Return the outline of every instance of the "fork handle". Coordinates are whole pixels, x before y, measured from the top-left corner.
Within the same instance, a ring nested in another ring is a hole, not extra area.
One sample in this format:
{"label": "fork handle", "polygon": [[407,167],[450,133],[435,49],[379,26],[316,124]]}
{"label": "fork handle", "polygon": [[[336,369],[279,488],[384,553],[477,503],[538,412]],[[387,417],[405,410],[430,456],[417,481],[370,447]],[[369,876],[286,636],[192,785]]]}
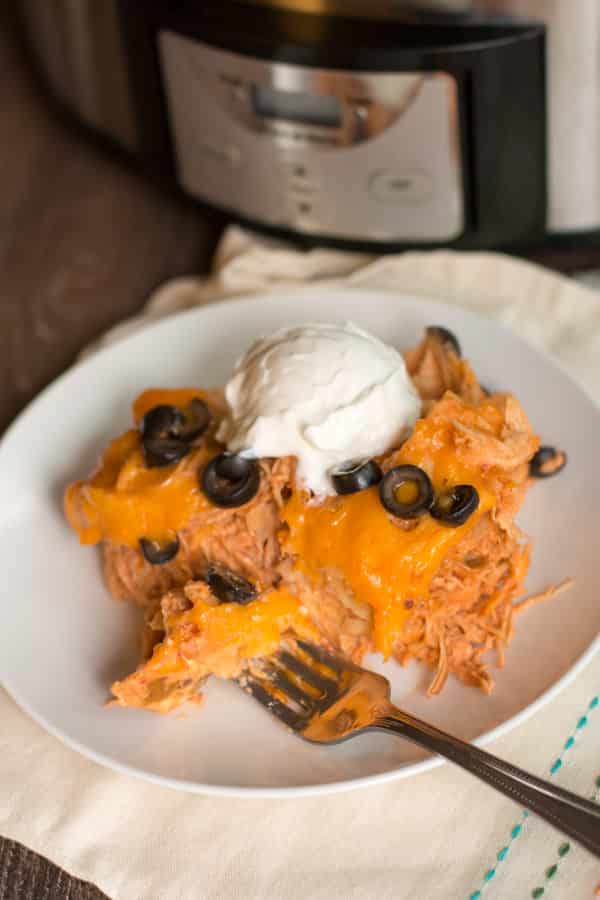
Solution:
{"label": "fork handle", "polygon": [[399,735],[453,762],[516,802],[521,804],[558,829],[580,843],[596,856],[600,858],[600,806],[552,784],[548,781],[531,774],[475,746],[446,733],[390,705],[374,723],[374,728]]}

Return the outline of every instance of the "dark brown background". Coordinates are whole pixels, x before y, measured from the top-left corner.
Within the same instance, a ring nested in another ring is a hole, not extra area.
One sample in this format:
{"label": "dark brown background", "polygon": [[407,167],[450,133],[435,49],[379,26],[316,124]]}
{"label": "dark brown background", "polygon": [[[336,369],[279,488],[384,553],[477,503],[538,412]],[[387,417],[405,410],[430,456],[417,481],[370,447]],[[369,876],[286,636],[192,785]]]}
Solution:
{"label": "dark brown background", "polygon": [[4,427],[33,395],[72,361],[83,345],[116,321],[138,310],[151,290],[168,276],[206,270],[219,232],[218,218],[212,219],[180,195],[146,180],[131,163],[93,140],[51,104],[31,72],[25,50],[17,39],[17,27],[6,10],[0,14],[0,380],[3,387],[0,403],[0,428]]}
{"label": "dark brown background", "polygon": [[[38,391],[68,365],[85,344],[115,322],[139,309],[152,289],[170,276],[206,270],[220,230],[221,222],[200,212],[191,202],[148,181],[131,166],[91,140],[53,107],[30,70],[26,49],[21,45],[12,16],[0,0],[0,385],[0,431]],[[105,897],[96,888],[70,878],[66,873],[12,841],[0,839],[0,900],[101,900]]]}
{"label": "dark brown background", "polygon": [[[177,193],[147,180],[128,162],[108,150],[71,123],[49,100],[33,73],[7,4],[0,3],[0,294],[0,431],[43,386],[71,363],[81,348],[113,323],[139,309],[152,289],[165,279],[179,274],[206,270],[223,222],[218,216],[209,216]],[[101,900],[105,896],[92,886],[70,878],[66,873],[14,842],[0,839],[0,900]],[[600,262],[600,252],[586,250],[575,255],[537,254],[537,258],[565,271]]]}

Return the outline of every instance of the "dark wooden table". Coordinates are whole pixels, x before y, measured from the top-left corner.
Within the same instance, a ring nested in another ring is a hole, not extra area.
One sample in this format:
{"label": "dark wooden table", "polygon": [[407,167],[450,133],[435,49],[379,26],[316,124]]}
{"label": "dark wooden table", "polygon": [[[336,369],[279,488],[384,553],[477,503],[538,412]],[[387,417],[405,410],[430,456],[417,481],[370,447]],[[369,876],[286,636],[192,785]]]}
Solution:
{"label": "dark wooden table", "polygon": [[[116,321],[137,311],[153,288],[168,277],[206,270],[222,225],[218,217],[210,217],[174,191],[150,182],[122,159],[108,151],[59,114],[36,79],[6,4],[0,4],[0,384],[0,431],[39,390],[73,361],[81,347]],[[104,896],[96,888],[71,878],[58,868],[14,842],[0,839],[0,900],[101,900]],[[560,256],[546,252],[536,255],[539,260],[566,270],[600,262],[598,250]]]}

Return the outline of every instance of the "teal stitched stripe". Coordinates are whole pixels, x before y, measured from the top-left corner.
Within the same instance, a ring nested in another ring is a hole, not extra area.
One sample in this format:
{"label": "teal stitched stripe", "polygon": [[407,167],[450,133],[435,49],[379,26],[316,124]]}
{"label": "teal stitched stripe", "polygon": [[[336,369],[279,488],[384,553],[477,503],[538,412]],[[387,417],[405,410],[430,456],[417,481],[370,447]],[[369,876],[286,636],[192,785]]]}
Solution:
{"label": "teal stitched stripe", "polygon": [[[545,870],[545,876],[546,882],[545,886],[539,885],[532,889],[531,894],[531,898],[541,897],[546,891],[553,879],[569,853],[571,846],[569,842],[565,841],[557,848],[557,860]],[[600,798],[600,775],[595,778],[595,789],[589,799],[597,803]]]}
{"label": "teal stitched stripe", "polygon": [[[564,743],[562,752],[549,767],[549,775],[553,776],[562,768],[565,756],[573,747],[588,723],[589,714],[595,710],[600,704],[600,692],[588,704],[585,713],[580,716],[573,730]],[[497,853],[496,859],[499,865],[506,858],[512,845],[522,832],[526,820],[530,815],[528,811],[524,810],[521,815],[521,820],[511,828],[509,841]],[[558,862],[550,866],[546,871],[546,880],[549,881],[554,878],[560,863],[566,856],[571,848],[569,842],[564,842],[557,850]],[[495,877],[497,865],[488,869],[483,876],[481,886],[469,895],[469,900],[481,900],[485,886]],[[535,899],[544,896],[546,887],[539,885],[531,891],[530,896]],[[596,790],[591,798],[597,801],[600,797],[600,775],[595,780]]]}
{"label": "teal stitched stripe", "polygon": [[[557,848],[557,860],[550,866],[546,870],[545,874],[546,878],[546,882],[550,882],[553,879],[566,858],[571,848],[570,842],[565,841]],[[594,782],[595,788],[589,799],[597,803],[600,799],[600,775],[597,775]],[[544,894],[546,889],[541,886],[537,886],[531,892],[532,897],[543,895],[535,892],[541,890]],[[588,709],[592,710],[599,704],[592,701]],[[598,697],[593,699],[597,701]],[[549,887],[548,883],[545,887]]]}

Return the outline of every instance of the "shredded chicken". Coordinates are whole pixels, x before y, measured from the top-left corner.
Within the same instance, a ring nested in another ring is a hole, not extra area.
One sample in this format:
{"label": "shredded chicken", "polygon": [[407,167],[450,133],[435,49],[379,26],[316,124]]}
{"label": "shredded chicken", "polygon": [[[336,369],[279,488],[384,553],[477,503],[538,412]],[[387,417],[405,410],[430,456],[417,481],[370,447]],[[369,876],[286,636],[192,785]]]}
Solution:
{"label": "shredded chicken", "polygon": [[419,659],[437,671],[427,693],[434,694],[441,690],[449,673],[453,673],[463,681],[490,693],[493,687],[493,681],[481,657],[491,649],[497,649],[499,665],[508,639],[513,600],[521,592],[523,576],[527,566],[529,547],[516,527],[506,533],[491,516],[486,514],[446,558],[432,582],[428,597],[417,607],[401,638],[394,647],[394,656],[402,665],[413,659]]}
{"label": "shredded chicken", "polygon": [[[247,505],[232,509],[207,508],[179,532],[180,550],[174,560],[159,567],[148,564],[138,549],[104,542],[104,569],[107,585],[115,598],[129,600],[143,608],[145,616],[144,645],[139,669],[112,687],[117,704],[167,711],[194,697],[203,681],[210,672],[228,676],[238,673],[243,662],[244,640],[217,647],[198,625],[197,612],[215,603],[203,578],[209,564],[218,564],[249,579],[267,600],[282,586],[298,599],[300,612],[326,646],[338,650],[357,663],[373,648],[373,609],[353,594],[341,571],[324,567],[317,578],[307,576],[283,548],[281,511],[294,483],[294,459],[261,459],[261,485],[258,493]],[[416,348],[405,354],[407,367],[420,394],[425,416],[448,427],[452,448],[460,464],[482,468],[491,480],[497,502],[447,555],[432,580],[427,595],[411,601],[404,628],[393,644],[393,657],[402,665],[418,659],[434,671],[428,694],[440,693],[450,673],[490,694],[494,684],[485,656],[495,650],[498,665],[503,666],[505,649],[512,634],[514,615],[570,586],[571,580],[518,603],[528,566],[530,545],[513,521],[528,487],[528,464],[539,443],[519,402],[508,394],[486,395],[469,365],[432,331]],[[395,464],[392,452],[381,461],[384,470]],[[290,619],[289,628],[305,627]]]}
{"label": "shredded chicken", "polygon": [[421,397],[424,414],[428,413],[435,402],[439,400],[447,391],[451,391],[469,403],[479,403],[485,395],[469,363],[457,356],[453,350],[439,338],[434,329],[428,330],[423,340],[416,347],[403,354],[407,369]]}
{"label": "shredded chicken", "polygon": [[[277,534],[280,524],[279,515],[286,487],[292,481],[294,462],[289,456],[277,459],[261,461],[262,477],[259,492],[250,502],[240,508],[228,509],[210,508],[200,516],[191,520],[179,533],[180,550],[175,559],[160,566],[150,565],[137,547],[128,547],[105,541],[103,545],[105,580],[114,598],[131,600],[143,608],[172,588],[185,585],[189,580],[201,578],[210,564],[220,564],[262,586],[275,585],[280,578],[276,566],[281,558]],[[182,465],[193,465],[193,460],[186,459]]]}
{"label": "shredded chicken", "polygon": [[572,587],[575,583],[573,578],[567,578],[558,584],[549,587],[543,591],[530,595],[523,601],[514,607],[514,612],[521,613],[533,606],[537,605],[550,599],[568,589]]}

